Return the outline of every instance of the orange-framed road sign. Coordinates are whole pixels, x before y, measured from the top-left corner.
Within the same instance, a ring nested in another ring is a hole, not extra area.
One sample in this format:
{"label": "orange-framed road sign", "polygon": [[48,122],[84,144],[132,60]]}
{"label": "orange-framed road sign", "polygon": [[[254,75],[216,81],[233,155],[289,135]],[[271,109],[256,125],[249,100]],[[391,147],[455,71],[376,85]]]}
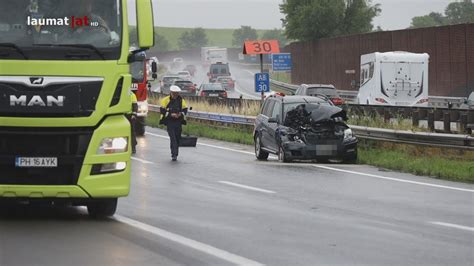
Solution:
{"label": "orange-framed road sign", "polygon": [[246,55],[250,55],[271,54],[275,54],[280,53],[280,49],[278,40],[258,40],[254,41],[247,41],[244,43],[244,47],[243,54]]}

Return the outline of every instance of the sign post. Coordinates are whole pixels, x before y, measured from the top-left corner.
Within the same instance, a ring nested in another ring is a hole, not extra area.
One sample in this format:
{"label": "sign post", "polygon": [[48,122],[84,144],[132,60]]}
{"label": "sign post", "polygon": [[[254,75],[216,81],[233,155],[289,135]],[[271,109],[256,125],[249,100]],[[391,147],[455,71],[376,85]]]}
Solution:
{"label": "sign post", "polygon": [[257,76],[262,79],[265,73],[268,83],[268,91],[270,91],[269,84],[269,74],[264,72],[263,57],[264,54],[276,54],[280,53],[279,42],[276,40],[259,40],[255,41],[245,41],[244,46],[243,55],[260,55],[260,72],[256,76],[256,92],[261,91],[262,103],[265,97],[264,93],[267,92],[257,87],[257,86],[262,84],[257,84]]}

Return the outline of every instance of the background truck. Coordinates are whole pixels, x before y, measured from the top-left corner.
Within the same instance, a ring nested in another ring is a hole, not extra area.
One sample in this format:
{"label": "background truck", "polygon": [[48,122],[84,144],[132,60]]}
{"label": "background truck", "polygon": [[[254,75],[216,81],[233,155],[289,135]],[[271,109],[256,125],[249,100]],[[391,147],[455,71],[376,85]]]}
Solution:
{"label": "background truck", "polygon": [[201,63],[203,68],[206,69],[210,66],[211,62],[208,55],[208,51],[211,49],[216,49],[220,47],[202,47],[201,50]]}
{"label": "background truck", "polygon": [[[32,202],[37,200],[87,206],[90,215],[97,217],[111,216],[115,213],[118,198],[128,196],[130,187],[131,148],[130,144],[131,128],[125,115],[131,111],[131,101],[129,90],[131,84],[130,63],[138,61],[142,62],[146,59],[137,53],[153,46],[154,26],[151,0],[136,0],[138,43],[140,50],[129,52],[129,36],[127,0],[78,1],[74,0],[33,0],[27,1],[3,0],[0,12],[0,120],[0,201],[11,201]],[[61,18],[83,18],[82,25],[28,25],[26,17]]]}
{"label": "background truck", "polygon": [[207,55],[208,61],[212,64],[214,64],[218,62],[227,63],[228,61],[228,52],[227,48],[212,48],[207,51]]}
{"label": "background truck", "polygon": [[359,104],[375,105],[402,106],[428,106],[429,94],[428,72],[429,62],[429,54],[419,54],[404,52],[388,52],[386,53],[374,53],[361,56],[361,62],[360,75],[361,73],[360,87],[358,95],[358,100]]}
{"label": "background truck", "polygon": [[[135,128],[135,132],[137,136],[144,136],[145,132],[145,121],[148,114],[148,91],[151,86],[150,82],[157,79],[158,66],[156,62],[152,59],[146,59],[148,60],[135,62],[131,64],[132,82],[131,91],[136,95],[138,103],[138,107],[137,118]],[[146,53],[141,51],[140,55],[146,58]]]}

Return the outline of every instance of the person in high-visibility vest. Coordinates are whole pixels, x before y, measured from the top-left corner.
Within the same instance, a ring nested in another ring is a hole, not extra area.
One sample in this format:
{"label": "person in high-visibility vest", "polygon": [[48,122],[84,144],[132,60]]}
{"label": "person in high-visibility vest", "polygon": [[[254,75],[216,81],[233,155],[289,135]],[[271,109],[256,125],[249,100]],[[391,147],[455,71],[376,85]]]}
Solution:
{"label": "person in high-visibility vest", "polygon": [[136,95],[131,91],[129,92],[131,99],[132,105],[132,109],[131,113],[128,114],[127,118],[129,119],[131,126],[131,138],[132,153],[135,154],[136,154],[136,149],[137,143],[135,131],[135,125],[137,116],[138,108],[138,101]]}
{"label": "person in high-visibility vest", "polygon": [[161,115],[160,124],[166,125],[167,127],[168,134],[170,138],[170,145],[172,161],[177,161],[179,153],[179,144],[181,139],[182,129],[182,125],[186,125],[186,116],[188,111],[188,107],[186,102],[180,95],[181,89],[177,86],[170,86],[170,96],[165,97],[161,102],[161,109],[160,107]]}

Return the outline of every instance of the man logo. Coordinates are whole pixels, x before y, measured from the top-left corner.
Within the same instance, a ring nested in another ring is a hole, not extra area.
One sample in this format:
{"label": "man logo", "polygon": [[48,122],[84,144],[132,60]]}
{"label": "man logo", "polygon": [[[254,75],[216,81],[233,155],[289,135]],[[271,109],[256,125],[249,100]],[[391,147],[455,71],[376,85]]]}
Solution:
{"label": "man logo", "polygon": [[44,81],[44,78],[40,77],[33,77],[29,79],[31,80],[30,81],[32,85],[42,85]]}

